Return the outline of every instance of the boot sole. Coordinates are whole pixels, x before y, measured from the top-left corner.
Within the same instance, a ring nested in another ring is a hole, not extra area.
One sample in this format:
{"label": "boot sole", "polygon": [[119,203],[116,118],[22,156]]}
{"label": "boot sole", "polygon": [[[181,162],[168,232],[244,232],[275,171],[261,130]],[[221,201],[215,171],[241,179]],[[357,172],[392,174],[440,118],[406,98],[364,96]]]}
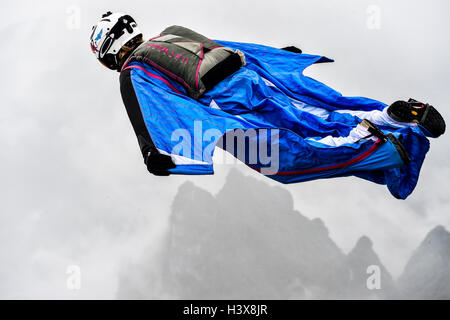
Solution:
{"label": "boot sole", "polygon": [[417,123],[424,128],[434,137],[438,137],[444,133],[445,133],[446,127],[445,121],[442,116],[433,106],[429,105],[425,105],[420,108],[416,108],[411,106],[407,102],[401,101],[397,101],[390,106],[387,111],[389,116],[394,120],[398,122],[409,123]]}

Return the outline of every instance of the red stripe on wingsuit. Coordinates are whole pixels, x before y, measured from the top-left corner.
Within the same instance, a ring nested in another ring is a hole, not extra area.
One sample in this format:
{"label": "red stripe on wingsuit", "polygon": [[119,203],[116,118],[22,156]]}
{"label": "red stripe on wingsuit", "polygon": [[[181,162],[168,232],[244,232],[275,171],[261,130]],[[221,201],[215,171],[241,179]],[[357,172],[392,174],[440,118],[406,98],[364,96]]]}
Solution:
{"label": "red stripe on wingsuit", "polygon": [[[293,171],[279,172],[275,173],[275,175],[284,176],[302,174],[317,172],[331,170],[335,169],[339,169],[361,161],[371,155],[377,148],[380,145],[381,141],[379,138],[369,149],[357,157],[350,160],[346,162],[331,166],[317,168],[305,169],[306,170]],[[262,170],[256,168],[250,167],[253,169],[260,172]]]}
{"label": "red stripe on wingsuit", "polygon": [[143,71],[148,75],[151,77],[158,79],[162,81],[166,84],[174,91],[177,93],[182,94],[181,92],[174,87],[165,79],[157,75],[151,73],[143,68],[139,66],[129,66],[125,68],[122,70],[133,69],[131,68],[139,69]]}

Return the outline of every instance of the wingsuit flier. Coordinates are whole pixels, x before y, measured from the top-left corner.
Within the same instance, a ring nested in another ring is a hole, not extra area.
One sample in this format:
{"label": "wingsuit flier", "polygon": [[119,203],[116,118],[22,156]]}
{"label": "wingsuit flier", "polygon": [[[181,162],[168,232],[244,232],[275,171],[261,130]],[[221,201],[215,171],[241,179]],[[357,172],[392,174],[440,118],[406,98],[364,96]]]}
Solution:
{"label": "wingsuit flier", "polygon": [[[259,44],[212,40],[183,26],[171,26],[145,42],[134,18],[125,14],[107,12],[93,28],[90,40],[91,48],[97,59],[106,67],[120,72],[120,88],[124,104],[138,141],[146,166],[150,173],[161,176],[173,174],[213,174],[213,152],[216,145],[223,148],[252,168],[281,183],[292,183],[330,177],[356,176],[388,187],[393,196],[405,200],[415,188],[423,161],[430,145],[427,137],[438,137],[445,132],[445,121],[433,106],[413,99],[395,102],[390,105],[365,97],[346,97],[322,83],[303,75],[304,69],[313,64],[333,61],[325,57],[306,54],[294,46],[280,49]],[[269,149],[262,153],[264,145]]]}

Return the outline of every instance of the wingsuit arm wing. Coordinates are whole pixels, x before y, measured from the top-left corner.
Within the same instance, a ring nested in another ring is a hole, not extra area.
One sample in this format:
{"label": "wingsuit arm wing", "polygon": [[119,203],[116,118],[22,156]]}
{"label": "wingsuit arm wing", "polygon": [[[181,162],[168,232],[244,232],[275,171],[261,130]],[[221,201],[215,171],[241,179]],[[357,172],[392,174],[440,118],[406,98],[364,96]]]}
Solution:
{"label": "wingsuit arm wing", "polygon": [[131,70],[124,70],[120,76],[120,86],[122,98],[131,123],[138,140],[139,146],[146,166],[149,172],[155,175],[161,176],[165,176],[170,174],[168,170],[174,168],[175,166],[170,156],[161,154],[159,152],[155,146],[151,137],[146,127],[140,108],[139,104],[131,79]]}

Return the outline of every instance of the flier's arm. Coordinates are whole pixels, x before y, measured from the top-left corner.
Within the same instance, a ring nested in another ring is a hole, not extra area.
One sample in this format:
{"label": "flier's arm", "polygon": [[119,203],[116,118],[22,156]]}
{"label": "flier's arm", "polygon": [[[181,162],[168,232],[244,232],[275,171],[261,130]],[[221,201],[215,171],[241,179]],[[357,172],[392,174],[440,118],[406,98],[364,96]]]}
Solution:
{"label": "flier's arm", "polygon": [[131,70],[124,70],[120,76],[120,86],[122,98],[134,130],[137,137],[140,149],[146,165],[149,172],[155,175],[161,176],[165,176],[170,174],[168,170],[174,168],[175,166],[170,156],[161,154],[159,152],[155,146],[151,137],[146,127],[131,79]]}

